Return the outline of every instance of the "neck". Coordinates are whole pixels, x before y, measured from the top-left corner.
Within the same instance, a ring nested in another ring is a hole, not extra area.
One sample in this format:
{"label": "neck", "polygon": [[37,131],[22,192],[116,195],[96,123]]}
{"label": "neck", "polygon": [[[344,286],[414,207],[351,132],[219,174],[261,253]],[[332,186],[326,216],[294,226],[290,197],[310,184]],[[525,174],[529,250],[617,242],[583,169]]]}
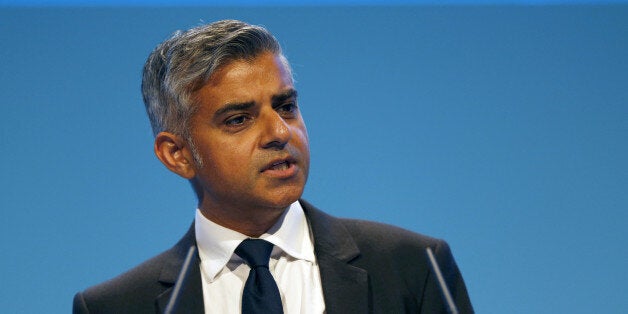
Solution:
{"label": "neck", "polygon": [[224,227],[238,232],[253,238],[257,238],[270,229],[279,219],[288,207],[282,209],[272,208],[268,209],[266,208],[244,209],[239,208],[235,209],[204,207],[202,203],[199,208],[203,216],[215,223]]}

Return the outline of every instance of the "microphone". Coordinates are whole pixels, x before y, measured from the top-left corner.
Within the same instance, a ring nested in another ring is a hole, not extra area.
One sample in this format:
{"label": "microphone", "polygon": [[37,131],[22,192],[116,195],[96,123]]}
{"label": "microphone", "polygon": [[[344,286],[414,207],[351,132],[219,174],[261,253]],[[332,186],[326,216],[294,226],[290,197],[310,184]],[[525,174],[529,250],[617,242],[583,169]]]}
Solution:
{"label": "microphone", "polygon": [[430,247],[427,247],[426,250],[432,271],[435,273],[441,292],[445,300],[447,307],[448,312],[452,314],[459,314],[458,310],[452,298],[449,290],[443,277],[440,269],[432,251]]}
{"label": "microphone", "polygon": [[166,307],[163,314],[173,314],[178,304],[179,299],[183,287],[186,283],[192,261],[195,255],[197,249],[196,245],[192,245],[188,250],[187,254],[182,267],[179,274],[174,286],[173,291],[170,297]]}

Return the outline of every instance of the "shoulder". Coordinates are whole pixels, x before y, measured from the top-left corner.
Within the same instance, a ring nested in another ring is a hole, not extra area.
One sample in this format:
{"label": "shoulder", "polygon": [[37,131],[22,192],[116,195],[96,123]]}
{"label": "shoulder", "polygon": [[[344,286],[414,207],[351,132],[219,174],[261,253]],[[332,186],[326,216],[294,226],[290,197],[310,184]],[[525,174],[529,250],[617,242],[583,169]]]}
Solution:
{"label": "shoulder", "polygon": [[[148,260],[126,272],[114,278],[94,286],[90,287],[83,291],[76,294],[74,300],[74,309],[75,313],[99,312],[114,312],[120,309],[125,309],[129,313],[135,312],[138,313],[145,312],[147,308],[154,312],[154,306],[155,296],[164,291],[167,287],[158,281],[162,269],[170,258],[171,249],[158,255]],[[133,309],[128,307],[133,305]]]}
{"label": "shoulder", "polygon": [[318,253],[328,253],[343,258],[354,258],[352,262],[365,268],[380,271],[393,267],[403,272],[414,273],[419,270],[424,276],[428,270],[428,261],[426,249],[431,248],[439,262],[457,272],[457,267],[448,245],[444,240],[439,239],[391,225],[377,222],[356,219],[340,218],[329,215],[305,201],[301,201],[302,206],[310,222],[315,243]]}
{"label": "shoulder", "polygon": [[84,291],[85,296],[99,295],[120,294],[138,289],[145,289],[157,283],[163,266],[170,260],[171,250],[168,250],[148,260],[121,274],[116,277],[89,288]]}
{"label": "shoulder", "polygon": [[334,217],[318,209],[305,201],[301,201],[304,209],[310,221],[315,232],[323,232],[327,234],[331,233],[336,238],[341,235],[348,236],[356,243],[360,249],[393,250],[424,250],[428,247],[436,248],[447,245],[445,241],[419,233],[388,224],[378,222],[356,219]]}
{"label": "shoulder", "polygon": [[385,244],[390,245],[413,246],[427,248],[425,247],[439,245],[445,241],[419,233],[408,230],[395,226],[383,223],[358,219],[340,218],[336,218],[353,236],[356,242],[361,243],[376,243],[381,245]]}
{"label": "shoulder", "polygon": [[331,254],[368,273],[371,292],[379,300],[377,304],[383,308],[393,308],[400,303],[412,307],[417,306],[427,313],[441,313],[443,304],[437,282],[431,274],[430,264],[426,248],[431,248],[443,275],[462,313],[473,313],[464,282],[448,244],[443,240],[387,224],[370,221],[334,217],[319,210],[306,202],[301,203],[310,221],[316,247],[327,256]]}
{"label": "shoulder", "polygon": [[156,298],[170,288],[175,280],[185,255],[185,251],[194,241],[194,229],[190,228],[187,233],[176,245],[171,248],[116,277],[94,286],[90,287],[75,295],[73,308],[75,313],[87,313],[91,312],[106,313],[154,313]]}
{"label": "shoulder", "polygon": [[[455,273],[459,271],[449,245],[445,240],[432,237],[387,224],[369,221],[354,219],[336,218],[343,224],[362,254],[360,257],[364,263],[373,263],[377,265],[393,265],[402,269],[406,269],[411,272],[421,269],[426,270],[429,263],[427,255],[427,247],[433,251],[440,266]],[[423,268],[417,268],[416,265],[423,265]]]}
{"label": "shoulder", "polygon": [[[419,269],[417,265],[428,265],[427,253],[426,250],[429,247],[439,258],[439,262],[457,268],[449,247],[446,241],[408,230],[399,227],[377,222],[354,219],[337,218],[351,235],[352,239],[361,252],[360,258],[363,262],[368,264],[373,263],[377,265],[393,265],[402,269],[408,267],[408,271],[414,272]],[[426,267],[421,268],[426,270]]]}

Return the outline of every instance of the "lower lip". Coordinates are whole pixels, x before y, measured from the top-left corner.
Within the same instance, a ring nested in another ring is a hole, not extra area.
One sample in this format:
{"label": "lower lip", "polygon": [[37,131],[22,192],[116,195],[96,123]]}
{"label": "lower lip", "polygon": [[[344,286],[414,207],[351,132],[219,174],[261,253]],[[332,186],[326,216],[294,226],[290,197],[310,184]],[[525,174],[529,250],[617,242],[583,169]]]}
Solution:
{"label": "lower lip", "polygon": [[288,167],[285,169],[268,169],[263,171],[262,173],[271,177],[276,178],[283,179],[292,177],[298,172],[298,168],[297,167],[294,163],[290,163]]}

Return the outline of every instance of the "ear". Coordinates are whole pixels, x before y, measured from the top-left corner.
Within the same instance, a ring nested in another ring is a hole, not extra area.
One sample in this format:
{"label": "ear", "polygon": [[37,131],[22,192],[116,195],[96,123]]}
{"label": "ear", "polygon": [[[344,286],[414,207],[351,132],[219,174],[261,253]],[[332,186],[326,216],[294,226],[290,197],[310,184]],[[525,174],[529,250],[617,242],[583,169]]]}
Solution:
{"label": "ear", "polygon": [[193,178],[196,173],[193,158],[190,151],[187,147],[186,142],[182,137],[168,132],[160,132],[155,138],[154,149],[155,153],[158,158],[168,169],[184,178],[189,179]]}

